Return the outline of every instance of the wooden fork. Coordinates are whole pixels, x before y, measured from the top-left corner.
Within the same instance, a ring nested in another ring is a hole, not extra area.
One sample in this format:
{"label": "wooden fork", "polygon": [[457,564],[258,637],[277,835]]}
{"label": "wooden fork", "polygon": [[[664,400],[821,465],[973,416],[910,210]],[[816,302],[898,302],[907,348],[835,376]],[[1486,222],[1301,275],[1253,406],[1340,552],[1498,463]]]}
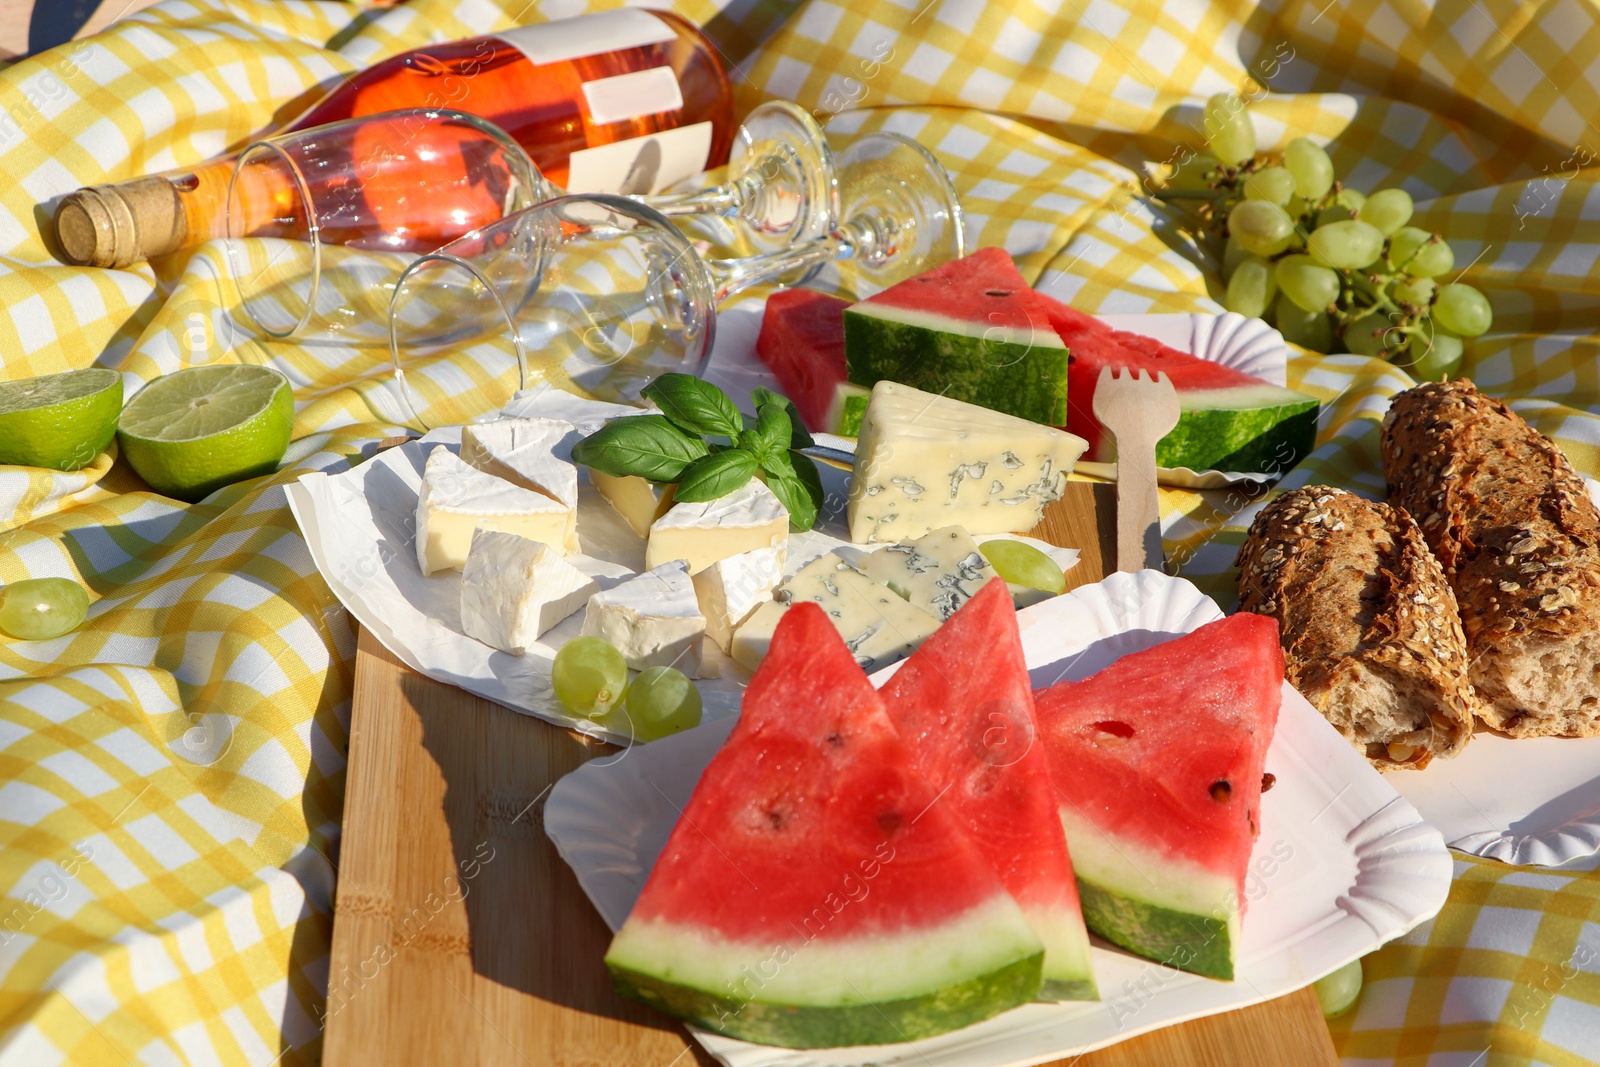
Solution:
{"label": "wooden fork", "polygon": [[1152,380],[1145,369],[1135,375],[1125,368],[1119,372],[1107,367],[1100,371],[1093,402],[1094,415],[1115,438],[1117,466],[1117,568],[1122,571],[1163,568],[1164,559],[1161,540],[1155,452],[1157,442],[1175,427],[1181,411],[1173,385],[1164,373]]}

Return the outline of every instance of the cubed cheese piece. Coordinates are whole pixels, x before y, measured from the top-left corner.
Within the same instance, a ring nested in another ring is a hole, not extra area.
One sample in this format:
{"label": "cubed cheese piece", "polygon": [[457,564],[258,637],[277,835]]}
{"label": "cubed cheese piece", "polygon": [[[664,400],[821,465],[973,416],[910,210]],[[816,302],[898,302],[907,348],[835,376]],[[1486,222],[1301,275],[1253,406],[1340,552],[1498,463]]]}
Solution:
{"label": "cubed cheese piece", "polygon": [[809,563],[781,587],[776,600],[762,604],[735,633],[730,655],[737,661],[753,671],[765,656],[780,615],[792,603],[811,600],[822,605],[858,662],[869,672],[907,656],[939,627],[939,619],[912,605],[885,586],[861,574],[830,552]]}
{"label": "cubed cheese piece", "polygon": [[1054,428],[889,381],[875,384],[862,424],[848,498],[848,521],[851,540],[860,543],[887,542],[920,536],[938,528],[958,524],[972,534],[1027,531],[1038,523],[1045,505],[1060,497],[1066,477],[1087,446],[1081,438]]}
{"label": "cubed cheese piece", "polygon": [[515,485],[467,465],[445,446],[436,446],[429,455],[417,504],[415,535],[418,561],[425,576],[446,569],[459,569],[465,564],[475,529],[481,526],[486,529],[518,534],[565,551],[575,531],[575,510],[545,495]]}
{"label": "cubed cheese piece", "polygon": [[460,458],[472,466],[523,487],[540,492],[575,509],[578,503],[577,468],[570,460],[571,450],[579,437],[572,424],[562,420],[545,418],[511,418],[463,426]]}
{"label": "cubed cheese piece", "polygon": [[692,579],[702,615],[706,621],[706,634],[725,652],[731,651],[734,631],[763,603],[770,601],[772,592],[781,584],[786,554],[785,548],[781,546],[753,550],[717,561],[695,575]]}
{"label": "cubed cheese piece", "polygon": [[461,582],[461,618],[465,634],[504,652],[519,656],[545,632],[579,609],[598,589],[597,583],[550,545],[514,534],[480,528],[474,531]]}
{"label": "cubed cheese piece", "polygon": [[701,613],[687,566],[683,560],[671,561],[604,591],[590,595],[581,633],[602,638],[620,650],[630,669],[641,670],[656,666],[672,666],[692,678],[697,676],[706,621]]}
{"label": "cubed cheese piece", "polygon": [[753,478],[742,487],[713,501],[690,503],[678,502],[650,527],[645,566],[652,569],[664,562],[676,559],[687,560],[690,574],[697,573],[719,560],[744,552],[787,544],[789,516],[785,507],[761,479]]}
{"label": "cubed cheese piece", "polygon": [[866,574],[942,621],[948,619],[990,579],[996,576],[995,569],[981,553],[977,544],[963,528],[954,525],[933,531],[920,538],[900,542],[867,555],[864,569]]}
{"label": "cubed cheese piece", "polygon": [[590,468],[589,475],[591,482],[600,494],[640,537],[648,537],[651,526],[673,506],[673,485],[653,482],[639,476],[613,476]]}

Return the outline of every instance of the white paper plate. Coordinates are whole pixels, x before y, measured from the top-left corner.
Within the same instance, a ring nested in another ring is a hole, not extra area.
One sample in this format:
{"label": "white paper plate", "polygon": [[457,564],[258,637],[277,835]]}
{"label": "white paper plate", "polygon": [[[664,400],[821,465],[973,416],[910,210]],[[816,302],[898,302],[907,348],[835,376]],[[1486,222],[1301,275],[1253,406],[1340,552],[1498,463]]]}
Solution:
{"label": "white paper plate", "polygon": [[[459,446],[460,427],[446,427],[387,451],[340,475],[313,472],[287,488],[287,497],[319,571],[347,610],[405,664],[427,676],[566,727],[624,745],[631,739],[565,713],[550,688],[550,668],[556,651],[582,628],[582,610],[551,629],[521,657],[500,652],[465,635],[459,621],[460,574],[451,571],[424,578],[414,555],[414,514],[427,454],[437,445]],[[643,569],[645,544],[598,494],[581,470],[577,531],[583,553],[616,566],[612,582]],[[819,468],[827,500],[817,529],[789,536],[786,577],[829,550],[848,544],[843,513],[849,472],[821,463]],[[612,417],[641,413],[639,409],[591,400],[545,386],[519,394],[503,411],[504,415],[564,418],[588,434]],[[734,714],[750,674],[708,640],[704,644],[699,688],[706,722]],[[1047,553],[1065,572],[1077,563],[1078,552],[1017,535],[993,535],[1027,542]],[[823,435],[822,444],[850,445],[849,440]]]}
{"label": "white paper plate", "polygon": [[[1440,835],[1286,683],[1283,706],[1266,767],[1278,780],[1262,800],[1262,830],[1253,855],[1237,980],[1229,983],[1192,976],[1129,955],[1097,941],[1093,951],[1101,1003],[1031,1004],[951,1034],[903,1045],[796,1051],[749,1044],[693,1028],[694,1036],[719,1060],[734,1067],[846,1067],[899,1064],[945,1067],[1020,1067],[1089,1051],[1153,1029],[1271,999],[1302,987],[1434,916],[1447,897],[1452,865]],[[592,761],[560,780],[546,801],[545,828],[608,926],[620,928],[703,769],[733,726],[726,720],[630,750],[613,759]],[[1084,677],[1125,654],[1188,631],[1222,615],[1216,605],[1183,579],[1148,571],[1111,577],[1019,613],[1026,655],[1035,686]],[[878,685],[894,668],[873,676]]]}
{"label": "white paper plate", "polygon": [[1600,851],[1600,737],[1515,739],[1479,731],[1459,756],[1448,760],[1436,760],[1420,771],[1391,771],[1384,777],[1440,831],[1450,848],[1516,865],[1556,866]]}
{"label": "white paper plate", "polygon": [[[1261,320],[1227,312],[1220,314],[1102,315],[1096,317],[1114,329],[1145,334],[1174,348],[1254,376],[1281,387],[1285,385],[1289,351],[1280,333]],[[705,375],[744,406],[752,389],[761,386],[780,391],[776,379],[754,353],[766,301],[753,298],[719,313],[716,339]],[[1190,489],[1213,489],[1270,482],[1284,473],[1227,472],[1215,470],[1196,471],[1186,468],[1156,468],[1159,485]],[[1116,480],[1116,464],[1079,461],[1074,470],[1095,477]],[[851,439],[833,437],[829,443]]]}

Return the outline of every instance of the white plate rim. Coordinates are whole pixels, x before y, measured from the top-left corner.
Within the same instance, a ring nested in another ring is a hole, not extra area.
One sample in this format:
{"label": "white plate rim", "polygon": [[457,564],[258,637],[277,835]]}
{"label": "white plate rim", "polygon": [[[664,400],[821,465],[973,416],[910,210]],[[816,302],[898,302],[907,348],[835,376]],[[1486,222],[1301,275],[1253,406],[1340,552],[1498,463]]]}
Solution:
{"label": "white plate rim", "polygon": [[[1446,900],[1453,866],[1441,836],[1285,682],[1279,738],[1309,747],[1296,765],[1323,778],[1316,785],[1328,799],[1323,811],[1337,819],[1356,872],[1352,884],[1339,886],[1335,909],[1318,925],[1276,948],[1266,967],[1256,957],[1241,962],[1241,982],[1229,984],[1184,976],[1168,979],[1147,1001],[1162,1006],[1153,1014],[1142,1007],[1126,1028],[1084,1024],[1082,1006],[1028,1005],[1002,1015],[1004,1035],[973,1037],[995,1021],[913,1045],[847,1050],[785,1050],[750,1044],[689,1027],[711,1054],[730,1067],[840,1067],[847,1064],[917,1063],[1020,1067],[1093,1050],[1157,1028],[1271,999],[1296,990],[1432,917]],[[686,766],[702,767],[734,724],[727,719],[631,751],[624,759],[588,764],[566,775],[552,790],[545,807],[545,830],[610,928],[619,927],[631,902],[619,890],[628,879],[643,880],[642,852],[648,848],[615,809],[630,797],[660,805],[643,790],[659,789]],[[1148,571],[1118,575],[1019,612],[1026,646],[1052,640],[1062,616],[1091,625],[1085,641],[1111,640],[1140,631],[1173,634],[1189,631],[1222,615],[1216,605],[1184,579]],[[1088,1018],[1115,1012],[1118,999],[1102,972],[1102,1012],[1088,1011]],[[1016,1036],[1034,1037],[1045,1030],[1060,1038],[1047,1048]],[[1270,793],[1263,805],[1263,830],[1269,824]],[[1056,639],[1058,650],[1072,656],[1073,646]],[[1266,981],[1247,967],[1271,973]]]}

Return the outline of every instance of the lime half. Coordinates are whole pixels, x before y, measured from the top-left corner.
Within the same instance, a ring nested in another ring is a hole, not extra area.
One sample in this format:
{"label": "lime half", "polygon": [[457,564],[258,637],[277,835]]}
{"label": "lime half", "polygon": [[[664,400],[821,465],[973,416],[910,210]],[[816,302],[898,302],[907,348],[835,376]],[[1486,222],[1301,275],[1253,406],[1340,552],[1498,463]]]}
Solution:
{"label": "lime half", "polygon": [[19,464],[74,472],[93,461],[109,444],[116,431],[123,398],[122,378],[115,370],[94,368],[0,383],[0,464]]}
{"label": "lime half", "polygon": [[136,393],[123,411],[117,434],[123,454],[136,472],[158,493],[194,502],[229,484],[275,471],[291,439],[294,411],[289,379],[274,369],[253,365],[215,365],[185,369],[153,380]]}

